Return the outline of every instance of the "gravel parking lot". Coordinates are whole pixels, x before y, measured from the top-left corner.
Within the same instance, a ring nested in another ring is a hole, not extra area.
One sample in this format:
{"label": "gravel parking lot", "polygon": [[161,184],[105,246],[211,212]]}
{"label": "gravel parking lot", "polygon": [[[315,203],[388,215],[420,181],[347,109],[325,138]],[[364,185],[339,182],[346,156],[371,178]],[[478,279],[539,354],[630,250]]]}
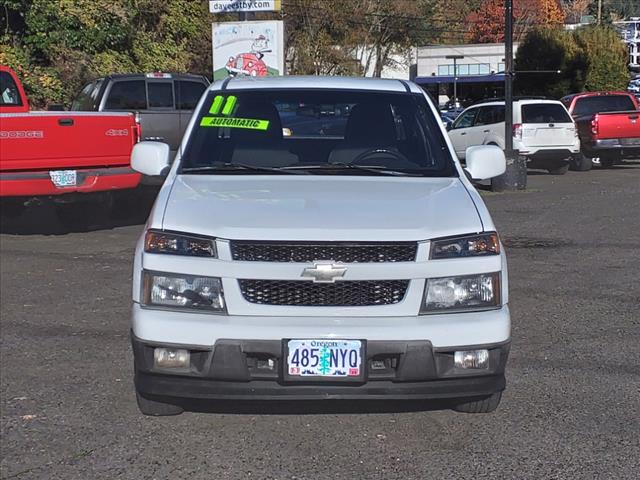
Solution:
{"label": "gravel parking lot", "polygon": [[531,173],[528,192],[489,194],[485,197],[509,252],[513,342],[507,375],[508,385],[500,409],[491,415],[469,415],[427,410],[416,404],[333,404],[329,413],[319,413],[317,403],[295,409],[290,405],[218,405],[219,414],[186,413],[178,417],[148,418],[138,413],[132,382],[132,356],[128,337],[132,253],[151,201],[148,194],[134,198],[126,215],[107,221],[97,218],[91,224],[71,232],[57,223],[50,207],[34,207],[21,218],[3,218],[0,240],[2,461],[1,479],[185,478],[208,479],[423,479],[435,478],[636,479],[640,470],[640,281],[640,161],[611,169],[555,176]]}

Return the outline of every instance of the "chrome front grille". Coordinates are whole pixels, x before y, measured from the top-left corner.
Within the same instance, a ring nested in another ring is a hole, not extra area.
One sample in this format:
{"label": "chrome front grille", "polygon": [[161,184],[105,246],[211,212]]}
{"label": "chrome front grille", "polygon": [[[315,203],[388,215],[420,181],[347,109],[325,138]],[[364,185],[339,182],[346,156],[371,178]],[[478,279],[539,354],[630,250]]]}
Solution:
{"label": "chrome front grille", "polygon": [[367,263],[408,262],[415,261],[417,250],[417,242],[383,242],[361,243],[327,242],[287,242],[231,241],[231,251],[233,260],[244,261],[277,262],[293,262],[306,263],[321,260],[329,260],[342,263]]}
{"label": "chrome front grille", "polygon": [[314,283],[310,281],[294,280],[269,280],[239,279],[239,285],[243,296],[248,302],[256,304],[290,306],[373,306],[397,304],[403,300],[409,285],[409,280],[378,280],[356,281],[340,281],[330,284]]}

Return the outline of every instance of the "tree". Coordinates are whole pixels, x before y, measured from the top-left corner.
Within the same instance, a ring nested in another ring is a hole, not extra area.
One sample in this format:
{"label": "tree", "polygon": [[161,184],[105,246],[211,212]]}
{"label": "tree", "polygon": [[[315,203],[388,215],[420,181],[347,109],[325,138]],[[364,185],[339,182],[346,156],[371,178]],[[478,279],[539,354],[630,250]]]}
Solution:
{"label": "tree", "polygon": [[624,90],[629,82],[628,60],[628,52],[617,31],[609,26],[592,26],[579,29],[575,32],[576,42],[586,56],[588,67],[585,83],[585,90],[590,91]]}
{"label": "tree", "polygon": [[367,0],[342,0],[338,2],[319,2],[315,0],[287,0],[283,6],[285,29],[288,33],[287,58],[290,73],[313,74],[337,74],[364,75],[371,71],[374,76],[380,76],[384,67],[392,65],[396,54],[406,54],[411,47],[435,40],[438,29],[429,26],[428,22],[433,12],[432,2],[428,0],[397,0],[393,1]]}
{"label": "tree", "polygon": [[[629,79],[627,51],[617,32],[609,26],[593,26],[581,28],[573,32],[557,28],[539,28],[528,33],[518,49],[515,61],[516,71],[527,71],[517,74],[515,86],[518,93],[530,95],[550,95],[557,98],[571,92],[612,90],[625,89]],[[560,70],[560,73],[530,73],[535,70],[548,71]]]}
{"label": "tree", "polygon": [[44,0],[4,0],[4,8],[0,10],[5,23],[0,36],[0,61],[17,69],[35,107],[42,107],[49,103],[68,103],[83,83],[92,78],[110,73],[121,73],[158,70],[207,74],[211,73],[211,21],[206,2],[187,0]]}
{"label": "tree", "polygon": [[572,33],[560,28],[538,27],[527,34],[518,48],[515,60],[515,68],[517,73],[515,80],[515,91],[521,95],[547,95],[558,98],[570,92],[581,91],[584,86],[587,67],[587,61],[583,51],[579,47]]}
{"label": "tree", "polygon": [[[557,0],[514,0],[513,14],[514,18],[514,40],[519,41],[531,29],[539,26],[552,25],[558,25],[564,23],[564,14]],[[473,43],[499,43],[504,42],[504,25],[505,21],[504,0],[485,0],[478,9],[467,16],[466,22],[469,26],[469,32],[466,40]]]}
{"label": "tree", "polygon": [[582,16],[587,14],[590,4],[592,3],[591,0],[565,0],[562,2],[562,6],[565,16],[566,20],[570,23],[580,23]]}

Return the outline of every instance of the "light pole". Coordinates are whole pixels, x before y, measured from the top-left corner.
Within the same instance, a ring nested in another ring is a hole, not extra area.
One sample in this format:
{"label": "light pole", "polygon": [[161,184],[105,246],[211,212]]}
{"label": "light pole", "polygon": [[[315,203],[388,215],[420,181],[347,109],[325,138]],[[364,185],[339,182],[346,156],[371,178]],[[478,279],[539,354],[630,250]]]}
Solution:
{"label": "light pole", "polygon": [[503,175],[492,180],[492,187],[494,191],[515,190],[526,190],[527,180],[526,159],[513,150],[513,77],[514,73],[513,62],[513,0],[505,0],[504,4],[505,6],[505,146],[504,150],[506,159],[506,169]]}
{"label": "light pole", "polygon": [[454,64],[454,82],[453,105],[454,109],[458,107],[456,106],[457,98],[457,60],[463,59],[465,55],[446,55],[445,59],[452,59]]}

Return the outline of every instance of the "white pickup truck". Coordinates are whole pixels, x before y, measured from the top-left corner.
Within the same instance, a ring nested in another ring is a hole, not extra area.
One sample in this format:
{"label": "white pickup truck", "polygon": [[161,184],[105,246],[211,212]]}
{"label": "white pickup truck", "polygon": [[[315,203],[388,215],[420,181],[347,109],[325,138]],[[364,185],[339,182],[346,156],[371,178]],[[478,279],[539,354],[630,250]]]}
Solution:
{"label": "white pickup truck", "polygon": [[472,146],[466,153],[466,170],[461,167],[432,102],[416,84],[399,80],[305,77],[227,79],[210,85],[191,120],[175,162],[170,166],[169,146],[156,142],[140,142],[132,153],[132,167],[145,175],[168,174],[136,249],[133,276],[132,340],[135,362],[135,385],[140,412],[149,415],[175,415],[199,401],[232,400],[404,399],[445,401],[447,406],[461,412],[491,412],[498,406],[505,383],[504,371],[511,341],[506,258],[492,219],[470,179],[487,179],[505,172],[504,153],[497,146]]}

